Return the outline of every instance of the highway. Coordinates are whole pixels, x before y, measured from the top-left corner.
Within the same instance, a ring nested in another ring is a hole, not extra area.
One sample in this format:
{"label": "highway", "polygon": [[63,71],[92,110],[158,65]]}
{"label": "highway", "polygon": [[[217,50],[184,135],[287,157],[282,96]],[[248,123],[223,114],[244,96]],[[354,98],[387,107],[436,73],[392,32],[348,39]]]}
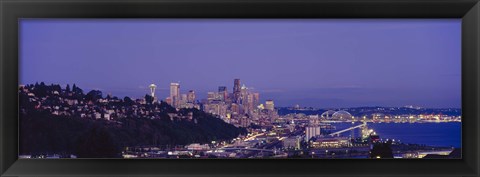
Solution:
{"label": "highway", "polygon": [[288,137],[301,135],[303,132],[300,128],[300,130],[296,130],[295,132],[288,134],[290,135],[285,136],[273,141],[260,146],[261,147],[255,148],[260,150],[256,151],[252,151],[248,153],[241,157],[242,158],[247,158],[254,157],[260,152],[262,152],[263,151],[259,149],[263,149],[267,151],[271,152],[273,148],[277,146],[281,143],[282,143],[282,140]]}

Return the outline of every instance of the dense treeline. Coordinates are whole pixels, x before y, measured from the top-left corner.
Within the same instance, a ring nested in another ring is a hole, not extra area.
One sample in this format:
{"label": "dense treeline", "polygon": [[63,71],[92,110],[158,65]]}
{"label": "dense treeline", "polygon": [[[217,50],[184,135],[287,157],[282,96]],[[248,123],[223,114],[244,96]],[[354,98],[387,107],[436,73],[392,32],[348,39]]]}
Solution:
{"label": "dense treeline", "polygon": [[[20,116],[19,148],[20,154],[40,155],[45,154],[76,155],[81,158],[120,157],[125,147],[142,146],[172,147],[178,145],[185,145],[193,143],[207,143],[214,141],[230,140],[242,134],[246,134],[246,129],[233,126],[212,115],[196,109],[183,109],[177,110],[164,102],[142,105],[146,110],[160,110],[155,119],[149,117],[130,116],[113,120],[83,118],[76,114],[69,116],[52,114],[50,110],[36,109],[38,103],[30,102],[26,92],[20,91]],[[68,86],[64,90],[58,85],[47,85],[41,83],[33,85],[27,85],[26,88],[30,90],[38,97],[44,97],[43,105],[58,105],[58,97],[67,97],[79,100],[92,102],[103,97],[101,92],[93,90],[84,95],[82,90],[74,85],[72,89]],[[112,102],[102,106],[130,107],[136,103],[126,96],[121,102]],[[183,118],[170,118],[169,113],[179,116]],[[58,91],[60,95],[52,95],[52,91]],[[191,115],[191,120],[185,117]]]}

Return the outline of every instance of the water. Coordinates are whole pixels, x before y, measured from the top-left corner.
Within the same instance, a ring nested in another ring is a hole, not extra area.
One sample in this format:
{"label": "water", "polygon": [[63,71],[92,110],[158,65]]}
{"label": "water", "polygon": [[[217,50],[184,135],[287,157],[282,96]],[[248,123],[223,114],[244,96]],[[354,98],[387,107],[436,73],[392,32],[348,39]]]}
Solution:
{"label": "water", "polygon": [[[422,144],[434,146],[455,147],[461,147],[461,122],[446,122],[442,123],[368,123],[368,128],[374,130],[383,140],[388,139],[392,139],[399,140],[404,143]],[[337,129],[336,131],[351,127],[352,123],[334,123]],[[355,132],[355,136],[359,136],[359,131],[358,128]],[[350,131],[342,135],[346,136],[350,135]],[[357,125],[360,123],[355,123],[353,125]]]}

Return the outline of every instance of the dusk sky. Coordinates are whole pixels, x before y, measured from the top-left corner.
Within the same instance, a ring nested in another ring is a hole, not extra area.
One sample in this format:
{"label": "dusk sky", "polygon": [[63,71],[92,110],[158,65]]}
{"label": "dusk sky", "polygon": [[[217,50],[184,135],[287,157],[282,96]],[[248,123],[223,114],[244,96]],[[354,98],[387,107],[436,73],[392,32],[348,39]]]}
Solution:
{"label": "dusk sky", "polygon": [[147,20],[71,20],[23,19],[20,23],[20,84],[30,84],[41,82],[65,85],[74,83],[86,92],[95,89],[120,97],[129,96],[137,99],[148,93],[148,85],[154,83],[158,86],[156,94],[163,100],[169,95],[169,82],[181,82],[181,92],[185,93],[189,90],[195,90],[198,98],[206,98],[206,91],[217,91],[219,86],[227,86],[228,91],[232,92],[234,78],[240,78],[242,83],[260,94],[261,100],[274,99],[276,106],[292,106],[296,104],[321,108],[330,108],[368,106],[396,106],[415,105],[425,107],[461,107],[461,19],[399,19],[341,20],[337,19],[309,20],[219,20],[169,19]]}

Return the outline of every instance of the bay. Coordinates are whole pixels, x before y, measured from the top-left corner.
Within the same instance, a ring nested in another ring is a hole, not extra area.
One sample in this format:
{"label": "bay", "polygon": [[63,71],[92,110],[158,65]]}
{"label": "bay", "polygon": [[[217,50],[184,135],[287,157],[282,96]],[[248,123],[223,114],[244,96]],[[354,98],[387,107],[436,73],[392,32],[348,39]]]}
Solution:
{"label": "bay", "polygon": [[[462,140],[461,128],[462,122],[447,122],[433,123],[368,123],[368,128],[374,130],[383,140],[388,139],[395,139],[395,142],[399,140],[404,143],[419,144],[423,144],[431,146],[454,147],[461,148],[461,138]],[[336,126],[336,131],[338,131],[361,123],[333,123],[332,125]],[[355,136],[359,136],[359,128],[355,132]],[[341,134],[344,136],[350,135],[350,132],[345,132],[347,133]]]}

